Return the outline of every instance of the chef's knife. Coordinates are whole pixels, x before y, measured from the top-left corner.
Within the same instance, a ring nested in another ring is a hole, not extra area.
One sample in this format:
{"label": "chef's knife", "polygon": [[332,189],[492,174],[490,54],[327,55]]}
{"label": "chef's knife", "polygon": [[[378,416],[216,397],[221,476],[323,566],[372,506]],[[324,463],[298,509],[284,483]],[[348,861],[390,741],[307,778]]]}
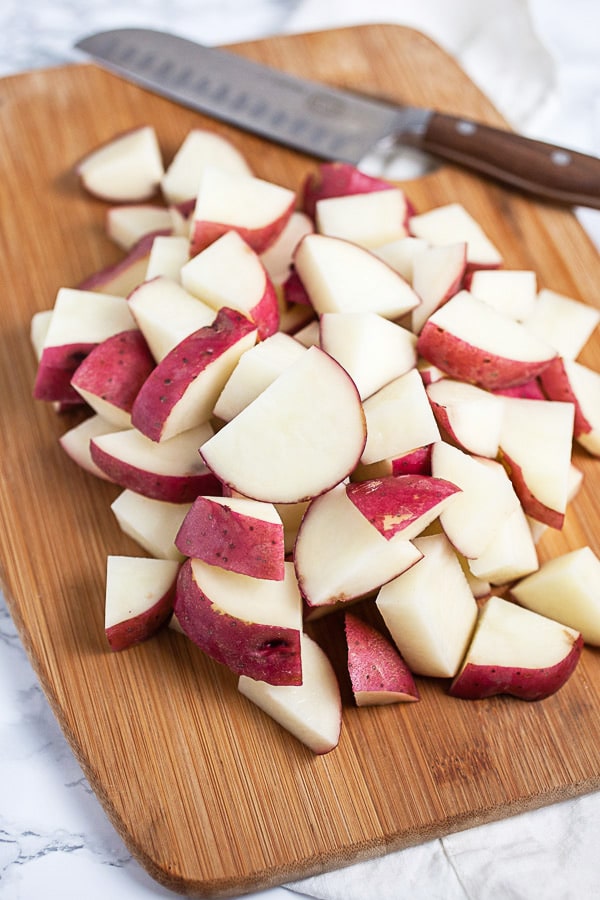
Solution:
{"label": "chef's knife", "polygon": [[394,149],[406,144],[489,176],[521,190],[555,202],[600,208],[600,159],[435,110],[400,105],[314,82],[250,61],[230,51],[207,47],[172,34],[147,29],[127,28],[98,33],[80,40],[75,46],[111,70],[151,90],[205,114],[317,158],[349,162],[357,166],[375,151],[393,153]]}

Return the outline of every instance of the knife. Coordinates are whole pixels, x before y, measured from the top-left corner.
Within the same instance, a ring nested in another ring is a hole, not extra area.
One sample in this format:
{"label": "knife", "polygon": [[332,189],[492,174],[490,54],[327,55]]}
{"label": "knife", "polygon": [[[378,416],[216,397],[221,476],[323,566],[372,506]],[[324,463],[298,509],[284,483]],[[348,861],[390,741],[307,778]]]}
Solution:
{"label": "knife", "polygon": [[520,190],[554,202],[600,208],[600,159],[468,119],[431,109],[400,105],[307,80],[244,58],[230,51],[208,47],[173,34],[140,28],[125,28],[98,33],[79,40],[74,46],[114,72],[146,88],[214,118],[314,157],[351,163],[361,168],[361,163],[375,152],[389,156],[403,146],[412,147],[495,179]]}

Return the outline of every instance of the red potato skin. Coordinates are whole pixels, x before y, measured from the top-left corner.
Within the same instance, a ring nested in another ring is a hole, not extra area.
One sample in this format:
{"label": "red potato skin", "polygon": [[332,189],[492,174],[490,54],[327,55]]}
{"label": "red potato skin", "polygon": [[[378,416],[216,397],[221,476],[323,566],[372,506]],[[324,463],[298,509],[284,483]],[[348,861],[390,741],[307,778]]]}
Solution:
{"label": "red potato skin", "polygon": [[189,386],[207,367],[218,356],[256,328],[255,324],[241,313],[223,306],[216,315],[212,324],[199,329],[176,345],[154,368],[138,392],[132,410],[132,425],[153,441],[160,440],[169,416],[175,405],[181,400]]}
{"label": "red potato skin", "polygon": [[174,612],[184,633],[209,656],[239,675],[244,674],[255,679],[276,685],[302,685],[300,632],[293,629],[251,622],[245,622],[222,612],[203,592],[193,577],[192,560],[188,559],[182,565],[179,571],[175,595]]}
{"label": "red potato skin", "polygon": [[175,545],[184,556],[198,558],[209,564],[219,566],[232,571],[258,578],[280,581],[284,579],[284,567],[285,555],[283,525],[266,521],[234,511],[228,506],[205,497],[198,497],[187,514],[176,536]]}
{"label": "red potato skin", "polygon": [[76,343],[76,344],[48,347],[43,350],[37,369],[33,392],[34,399],[63,404],[83,404],[83,400],[71,384],[71,380],[77,369],[82,362],[97,345],[97,343]]}
{"label": "red potato skin", "polygon": [[532,701],[545,699],[558,691],[572,675],[580,659],[583,647],[583,639],[579,634],[568,655],[556,665],[542,669],[532,669],[489,665],[481,666],[468,663],[452,682],[449,692],[452,697],[472,700],[488,698],[500,694],[508,694],[523,700]]}
{"label": "red potato skin", "polygon": [[[108,287],[117,284],[127,278],[133,267],[138,264],[143,267],[147,264],[153,242],[156,236],[172,234],[172,230],[162,230],[143,235],[126,254],[122,259],[93,273],[81,281],[77,287],[82,290],[92,290],[108,292]],[[143,269],[140,276],[143,280]]]}
{"label": "red potato skin", "polygon": [[77,369],[72,379],[72,384],[102,398],[114,406],[127,412],[131,412],[137,393],[155,366],[155,361],[140,330],[132,329],[111,336],[93,348]]}
{"label": "red potato skin", "polygon": [[393,459],[391,474],[395,476],[408,474],[423,475],[431,475],[431,465],[432,445],[428,445],[416,449],[402,456]]}
{"label": "red potato skin", "polygon": [[517,386],[525,383],[540,375],[549,364],[550,360],[527,362],[494,356],[485,350],[470,344],[428,320],[423,328],[417,342],[417,352],[427,360],[452,377],[464,381],[472,383],[489,390],[498,390]]}
{"label": "red potato skin", "polygon": [[[498,395],[524,399],[546,400],[547,396],[542,389],[538,377],[519,385],[512,387],[499,389],[492,392]],[[554,362],[554,359],[547,367],[551,368]]]}
{"label": "red potato skin", "polygon": [[427,476],[407,474],[409,475],[387,476],[348,484],[346,488],[347,496],[376,529],[388,540],[405,529],[415,521],[446,498],[460,491],[457,486],[443,479]]}
{"label": "red potato skin", "polygon": [[90,445],[90,454],[93,461],[105,474],[107,478],[123,488],[127,488],[149,498],[176,503],[191,503],[200,495],[221,495],[221,483],[212,473],[205,470],[174,475],[159,474],[138,468],[113,457],[103,451],[92,438]]}
{"label": "red potato skin", "polygon": [[[396,186],[389,182],[363,173],[351,164],[341,162],[321,163],[316,172],[309,174],[306,178],[301,190],[301,209],[314,220],[316,213],[316,203],[322,199],[358,194],[391,189]],[[413,213],[411,206],[409,215]]]}
{"label": "red potato skin", "polygon": [[313,308],[308,294],[296,270],[293,267],[290,273],[284,282],[282,287],[283,295],[285,302],[289,304],[298,304]]}
{"label": "red potato skin", "polygon": [[526,514],[538,521],[558,530],[563,528],[565,516],[564,512],[552,509],[539,501],[531,492],[524,479],[521,467],[500,448],[500,458],[508,473],[514,489]]}
{"label": "red potato skin", "polygon": [[232,230],[236,231],[256,253],[260,254],[266,251],[275,241],[284,229],[294,209],[294,199],[278,219],[263,226],[254,229],[238,226],[234,223],[223,223],[196,219],[192,222],[190,244],[190,258],[196,255],[226,233]]}
{"label": "red potato skin", "polygon": [[583,434],[589,433],[592,429],[591,424],[584,415],[576,394],[573,390],[565,367],[561,358],[557,357],[540,376],[541,384],[546,396],[552,401],[565,401],[574,404],[574,424],[573,435],[575,439]]}
{"label": "red potato skin", "polygon": [[352,613],[345,612],[345,632],[348,651],[348,667],[353,693],[360,701],[357,705],[368,705],[368,694],[389,694],[387,702],[391,703],[404,701],[415,702],[419,700],[419,693],[411,672],[393,644],[388,640],[375,628]]}
{"label": "red potato skin", "polygon": [[271,280],[265,270],[265,290],[260,300],[248,313],[257,328],[259,340],[263,340],[278,331],[280,322],[279,303],[276,290]]}
{"label": "red potato skin", "polygon": [[173,611],[175,592],[175,580],[170,589],[154,604],[142,613],[130,619],[124,620],[106,629],[105,634],[111,650],[116,651],[121,651],[150,639],[164,626],[168,623]]}

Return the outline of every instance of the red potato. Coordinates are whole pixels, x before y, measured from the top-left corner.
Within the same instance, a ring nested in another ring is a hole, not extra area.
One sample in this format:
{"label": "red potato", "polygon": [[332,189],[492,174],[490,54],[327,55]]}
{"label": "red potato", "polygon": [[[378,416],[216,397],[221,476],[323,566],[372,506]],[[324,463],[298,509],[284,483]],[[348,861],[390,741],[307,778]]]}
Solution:
{"label": "red potato", "polygon": [[[539,378],[535,378],[520,385],[495,390],[491,392],[501,396],[516,397],[527,399],[542,400],[547,399],[541,387]],[[549,364],[549,368],[553,364],[554,360]]]}
{"label": "red potato", "polygon": [[218,311],[225,306],[239,311],[252,320],[258,329],[259,338],[263,339],[277,331],[279,322],[279,303],[275,288],[258,255],[236,231],[228,231],[184,264],[180,272],[181,283],[186,290]]}
{"label": "red potato", "polygon": [[184,518],[191,507],[191,503],[174,503],[150,498],[125,488],[111,504],[111,509],[121,530],[133,539],[152,557],[160,559],[168,559],[182,562],[184,557],[175,546],[175,538]]}
{"label": "red potato", "polygon": [[306,308],[305,312],[314,316],[314,312],[309,295],[292,263],[292,267],[282,285],[282,290],[284,299],[287,305],[296,305]]}
{"label": "red potato", "polygon": [[525,513],[551,527],[561,529],[564,521],[569,495],[574,417],[574,405],[568,402],[556,401],[539,401],[505,396],[502,401],[504,408],[502,427],[500,438],[500,453]]}
{"label": "red potato", "polygon": [[114,206],[107,210],[105,220],[105,230],[107,235],[117,246],[126,251],[130,251],[142,238],[157,234],[172,234],[174,230],[174,221],[170,209],[154,204],[144,203],[142,204],[129,204]]}
{"label": "red potato", "polygon": [[148,281],[157,277],[166,277],[179,282],[181,269],[189,259],[189,241],[187,237],[182,235],[166,235],[158,234],[154,238],[149,256],[144,280]]}
{"label": "red potato", "polygon": [[108,556],[107,563],[105,597],[105,635],[112,651],[121,651],[147,640],[154,636],[169,620],[172,614],[179,563],[171,560],[117,556]]}
{"label": "red potato", "polygon": [[440,440],[440,432],[429,402],[422,380],[417,370],[413,368],[384,386],[365,400],[363,405],[367,428],[367,440],[360,461],[362,465],[367,466],[382,460],[395,459],[415,449]]}
{"label": "red potato", "polygon": [[200,494],[221,494],[221,484],[202,462],[198,450],[212,434],[212,428],[206,423],[197,428],[189,430],[161,443],[154,442],[133,428],[114,433],[100,435],[90,440],[90,451],[93,462],[116,484],[151,498],[177,503],[191,502]]}
{"label": "red potato", "polygon": [[149,200],[156,194],[164,172],[161,151],[154,128],[148,125],[132,129],[119,135],[93,150],[78,163],[76,170],[82,185],[89,193],[105,201],[116,203],[120,202],[131,203]]}
{"label": "red potato", "polygon": [[376,605],[401,655],[413,674],[429,677],[453,677],[460,665],[471,636],[477,616],[477,605],[458,558],[446,536],[442,533],[415,538],[414,543],[422,557],[414,566],[382,586],[376,598]]}
{"label": "red potato", "polygon": [[338,681],[330,661],[320,646],[304,632],[301,636],[301,646],[303,677],[302,685],[273,685],[241,675],[238,682],[238,691],[252,702],[315,754],[322,755],[332,751],[339,743],[342,721],[342,704]]}
{"label": "red potato", "polygon": [[407,223],[409,215],[407,199],[403,191],[397,187],[390,186],[388,190],[374,191],[336,197],[323,198],[317,201],[315,217],[316,229],[319,233],[349,240],[369,250],[407,236],[408,232]]}
{"label": "red potato", "polygon": [[223,307],[216,315],[214,322],[186,337],[165,356],[151,372],[139,390],[132,407],[131,422],[142,434],[154,441],[167,441],[182,432],[196,427],[209,420],[216,401],[230,375],[243,353],[255,344],[257,333],[254,324],[239,312]]}
{"label": "red potato", "polygon": [[[149,259],[156,234],[149,234],[140,238],[138,242],[127,252],[126,256],[117,262],[95,272],[79,283],[79,289],[98,291],[128,297],[135,288],[145,280]],[[161,232],[165,234],[169,232]]]}
{"label": "red potato", "polygon": [[311,305],[318,314],[329,312],[373,312],[389,319],[396,319],[418,306],[420,300],[408,282],[393,269],[368,250],[344,239],[315,233],[307,235],[299,242],[294,255],[295,269],[308,295]]}
{"label": "red potato", "polygon": [[466,561],[470,574],[475,578],[491,586],[504,585],[530,574],[539,568],[539,562],[531,524],[522,507],[519,503],[506,517],[496,532],[491,542],[479,556]]}
{"label": "red potato", "polygon": [[417,536],[434,521],[453,500],[454,495],[461,490],[455,485],[445,480],[429,476],[406,474],[386,477],[351,483],[346,486],[347,496],[356,507],[387,541],[400,534],[408,541]]}
{"label": "red potato", "polygon": [[482,608],[473,637],[461,667],[449,689],[451,696],[474,700],[501,694],[507,694],[529,701],[544,699],[562,688],[577,667],[583,647],[583,639],[578,632],[550,619],[516,605],[498,596],[491,596]]}
{"label": "red potato", "polygon": [[369,479],[390,476],[411,475],[431,475],[431,456],[432,444],[428,444],[402,454],[396,457],[392,457],[367,465],[359,464],[350,475],[351,481],[361,481]]}
{"label": "red potato", "polygon": [[449,378],[444,378],[425,387],[435,417],[441,429],[464,450],[478,456],[493,458],[497,456],[501,432],[504,406],[501,399],[475,385]]}
{"label": "red potato", "polygon": [[556,355],[556,350],[539,339],[522,324],[500,313],[492,307],[461,290],[430,317],[422,329],[417,346],[419,354],[454,378],[473,383],[490,390],[496,390],[524,383],[538,376]]}
{"label": "red potato", "polygon": [[559,355],[568,359],[575,359],[579,354],[600,322],[600,310],[573,298],[544,287],[539,293],[530,314],[525,321],[527,328],[541,340],[554,347]]}
{"label": "red potato", "polygon": [[74,462],[82,469],[97,477],[107,480],[113,480],[92,461],[90,450],[90,443],[92,439],[100,435],[120,430],[97,414],[93,414],[76,425],[64,432],[58,439],[61,447]]}
{"label": "red potato", "polygon": [[600,455],[600,374],[576,361],[557,357],[540,377],[543,390],[550,400],[568,402],[574,405],[574,417],[573,436],[589,453],[596,456]]}
{"label": "red potato", "polygon": [[356,465],[364,447],[366,435],[364,415],[358,392],[350,377],[340,365],[317,347],[310,347],[256,398],[201,447],[201,455],[206,464],[223,483],[244,496],[273,503],[291,503],[308,499],[327,490],[347,477]]}
{"label": "red potato", "polygon": [[413,261],[411,283],[421,302],[411,313],[411,328],[415,334],[420,333],[426,321],[432,313],[458,292],[462,284],[466,268],[467,245],[465,241],[435,246],[428,246],[420,252],[415,254]]}
{"label": "red potato", "polygon": [[227,172],[214,166],[207,166],[203,171],[191,223],[190,256],[194,256],[227,232],[234,229],[256,253],[263,253],[274,243],[284,229],[295,207],[296,196],[293,191],[270,182],[249,175]]}
{"label": "red potato", "polygon": [[414,264],[418,255],[430,245],[427,241],[409,235],[372,249],[373,254],[386,263],[412,285],[414,273]]}
{"label": "red potato", "polygon": [[273,283],[279,286],[283,285],[289,277],[292,271],[293,253],[300,239],[306,235],[314,231],[314,226],[310,218],[301,211],[294,210],[291,215],[283,230],[271,246],[260,255],[261,261]]}
{"label": "red potato", "polygon": [[419,700],[419,693],[411,672],[394,645],[389,641],[375,628],[353,614],[345,612],[345,633],[348,651],[348,668],[354,698],[357,706],[384,705],[400,702],[414,702]]}
{"label": "red potato", "polygon": [[131,427],[131,412],[138,392],[156,365],[142,333],[135,328],[111,336],[95,346],[78,367],[70,382],[84,400],[96,413],[115,426],[124,428]]}
{"label": "red potato", "polygon": [[389,182],[364,173],[351,164],[342,162],[329,162],[320,164],[317,170],[309,174],[305,179],[300,192],[301,198],[301,206],[305,213],[314,219],[316,214],[316,203],[325,198],[353,195],[391,189],[393,185]]}
{"label": "red potato", "polygon": [[294,549],[294,561],[300,589],[309,607],[333,607],[337,604],[349,602],[371,594],[383,584],[408,569],[420,559],[422,554],[400,533],[388,540],[375,528],[350,500],[344,484],[340,484],[311,501],[301,521]]}
{"label": "red potato", "polygon": [[314,327],[318,329],[317,339],[321,348],[339,362],[353,378],[362,399],[368,397],[390,382],[412,369],[416,363],[416,337],[406,329],[376,313],[331,313],[322,314]]}
{"label": "red potato", "polygon": [[96,345],[112,335],[136,327],[125,299],[121,297],[62,287],[57,294],[40,354],[33,394],[36,399],[65,403],[81,399],[70,383],[75,370]]}
{"label": "red potato", "polygon": [[511,586],[510,593],[519,605],[563,624],[580,632],[585,643],[594,646],[600,646],[600,561],[590,546],[586,545],[545,561],[540,568]]}
{"label": "red potato", "polygon": [[209,656],[238,674],[275,685],[301,685],[302,679],[301,639],[302,627],[302,606],[292,563],[285,563],[285,576],[283,580],[265,580],[229,571],[196,559],[188,559],[182,565],[178,577],[174,611],[183,632]]}
{"label": "red potato", "polygon": [[302,357],[305,348],[292,337],[282,332],[276,332],[245,352],[241,357],[218,398],[213,410],[214,415],[224,421],[229,421],[233,418],[261,394],[287,368]]}
{"label": "red potato", "polygon": [[199,189],[203,171],[206,166],[217,166],[230,172],[248,175],[252,174],[248,161],[232,142],[223,136],[206,129],[194,128],[189,131],[165,171],[161,181],[162,193],[168,204],[178,204],[195,199]]}
{"label": "red potato", "polygon": [[440,515],[442,528],[456,550],[467,558],[477,558],[485,551],[508,516],[518,505],[518,500],[502,465],[492,460],[475,457],[441,440],[433,445],[431,463],[433,476],[447,480],[462,489],[454,501]]}
{"label": "red potato", "polygon": [[175,545],[182,554],[231,571],[261,579],[283,580],[285,571],[284,527],[281,518],[273,505],[238,497],[224,498],[201,497],[195,499],[176,536]]}
{"label": "red potato", "polygon": [[412,236],[424,239],[434,246],[446,245],[456,242],[465,242],[467,246],[467,270],[479,269],[498,268],[503,262],[500,252],[486,234],[481,226],[461,203],[455,202],[434,208],[426,212],[411,216],[410,222],[410,232]]}
{"label": "red potato", "polygon": [[151,280],[145,281],[132,292],[128,299],[128,305],[138,327],[144,336],[157,363],[186,337],[201,328],[212,324],[215,317],[214,309],[185,291],[179,282],[166,276],[157,276]]}
{"label": "red potato", "polygon": [[469,282],[465,285],[474,296],[514,319],[522,322],[528,319],[535,307],[537,294],[537,281],[536,272],[529,270],[489,269],[481,269],[470,273]]}

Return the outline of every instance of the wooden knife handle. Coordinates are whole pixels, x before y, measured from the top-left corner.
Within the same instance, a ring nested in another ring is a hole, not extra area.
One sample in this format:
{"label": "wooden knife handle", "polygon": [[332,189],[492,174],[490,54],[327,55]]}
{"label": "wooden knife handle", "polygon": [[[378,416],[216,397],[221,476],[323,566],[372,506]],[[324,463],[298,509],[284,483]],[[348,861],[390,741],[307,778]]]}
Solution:
{"label": "wooden knife handle", "polygon": [[552,201],[600,209],[600,159],[479,123],[435,111],[430,118],[424,132],[415,142],[423,150],[501,181],[521,190]]}

